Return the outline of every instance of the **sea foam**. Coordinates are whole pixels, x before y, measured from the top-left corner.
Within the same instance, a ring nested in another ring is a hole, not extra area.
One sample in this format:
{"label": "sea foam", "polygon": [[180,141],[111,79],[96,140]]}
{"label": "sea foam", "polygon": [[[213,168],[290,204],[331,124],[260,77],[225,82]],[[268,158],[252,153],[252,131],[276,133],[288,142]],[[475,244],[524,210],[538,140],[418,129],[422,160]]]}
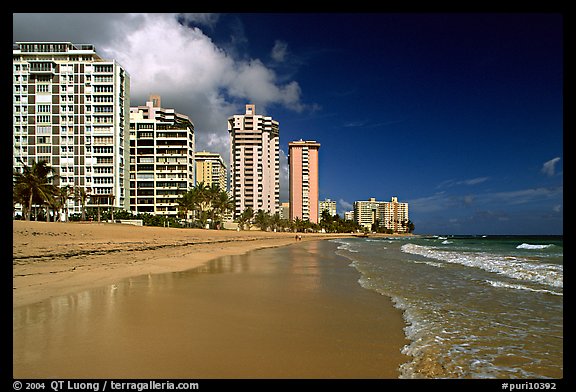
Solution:
{"label": "sea foam", "polygon": [[515,248],[520,249],[545,249],[554,246],[553,244],[541,245],[537,245],[525,243],[522,243]]}
{"label": "sea foam", "polygon": [[406,253],[418,255],[433,259],[455,264],[482,269],[486,271],[504,275],[511,278],[558,287],[563,287],[563,267],[560,265],[541,263],[532,263],[525,260],[500,256],[482,252],[463,252],[438,250],[437,248],[408,243],[402,246],[401,250]]}

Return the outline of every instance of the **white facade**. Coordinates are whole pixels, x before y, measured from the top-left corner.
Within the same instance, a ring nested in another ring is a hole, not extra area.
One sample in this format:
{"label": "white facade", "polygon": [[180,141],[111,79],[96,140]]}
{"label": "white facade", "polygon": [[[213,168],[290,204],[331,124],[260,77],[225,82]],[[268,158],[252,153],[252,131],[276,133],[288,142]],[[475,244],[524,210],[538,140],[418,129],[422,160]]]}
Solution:
{"label": "white facade", "polygon": [[194,131],[194,126],[191,120],[185,115],[177,113],[174,109],[167,109],[160,107],[160,97],[152,97],[144,106],[132,107],[130,115],[130,208],[132,212],[171,216],[178,216],[178,201],[181,196],[195,185],[194,166],[194,152],[195,148]]}
{"label": "white facade", "polygon": [[332,201],[331,199],[325,199],[327,200],[323,200],[319,201],[319,209],[318,207],[319,215],[319,220],[320,222],[322,216],[322,212],[326,210],[332,216],[336,216],[337,214],[337,206],[336,201]]}
{"label": "white facade", "polygon": [[375,198],[371,198],[367,201],[358,201],[354,202],[354,221],[367,229],[371,229],[373,224],[377,223],[379,227],[383,227],[394,231],[400,233],[408,231],[408,203],[399,203],[397,197],[392,197],[391,201],[387,202],[376,201]]}
{"label": "white facade", "polygon": [[244,115],[234,115],[228,118],[228,130],[231,138],[230,149],[230,193],[233,197],[235,202],[234,218],[238,216],[248,207],[252,208],[254,212],[261,210],[274,214],[280,211],[279,195],[280,191],[279,170],[279,123],[268,116],[257,115],[253,104],[248,104]]}
{"label": "white facade", "polygon": [[[81,45],[68,42],[17,42],[13,49],[13,164],[14,170],[22,170],[21,158],[28,166],[34,161],[47,161],[55,170],[58,176],[54,185],[84,188],[89,196],[87,207],[101,205],[128,209],[128,167],[129,145],[128,129],[129,123],[129,75],[116,61],[103,59],[96,53],[93,45]],[[79,201],[68,200],[69,213],[81,213],[81,206]]]}

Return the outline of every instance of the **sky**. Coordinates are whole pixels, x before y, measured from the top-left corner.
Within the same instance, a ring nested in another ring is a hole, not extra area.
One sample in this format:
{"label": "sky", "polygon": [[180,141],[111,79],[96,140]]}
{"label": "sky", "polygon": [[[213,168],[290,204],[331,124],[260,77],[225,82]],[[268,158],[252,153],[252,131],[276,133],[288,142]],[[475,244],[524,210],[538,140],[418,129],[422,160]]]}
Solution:
{"label": "sky", "polygon": [[418,234],[563,234],[563,157],[564,15],[550,12],[514,13],[427,13],[405,12],[401,13],[234,13],[202,14],[149,13],[13,14],[13,41],[58,41],[93,44],[101,58],[116,60],[131,76],[131,106],[144,105],[151,94],[161,94],[162,106],[190,116],[195,126],[196,149],[217,152],[229,163],[229,138],[226,119],[235,114],[245,114],[245,104],[256,104],[256,113],[271,116],[280,123],[281,177],[281,201],[288,201],[288,142],[301,139],[319,141],[319,198],[336,200],[339,215],[353,208],[354,201],[372,198],[388,202],[395,195],[400,202],[409,202],[409,216]]}

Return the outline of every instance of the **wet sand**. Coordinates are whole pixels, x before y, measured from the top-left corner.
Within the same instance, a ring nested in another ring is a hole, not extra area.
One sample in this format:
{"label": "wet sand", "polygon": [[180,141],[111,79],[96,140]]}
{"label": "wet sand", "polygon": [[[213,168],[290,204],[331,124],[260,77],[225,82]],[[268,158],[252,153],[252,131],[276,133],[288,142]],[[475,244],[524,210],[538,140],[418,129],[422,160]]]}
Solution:
{"label": "wet sand", "polygon": [[187,271],[141,275],[49,298],[13,308],[13,373],[15,378],[234,378],[310,378],[331,379],[340,378],[379,379],[398,378],[398,366],[409,359],[399,352],[406,342],[403,331],[404,323],[401,315],[388,298],[360,287],[357,273],[345,259],[334,254],[335,244],[328,241],[303,241],[286,246],[259,250],[235,256],[224,256]]}
{"label": "wet sand", "polygon": [[[296,242],[294,233],[277,233],[257,231],[225,231],[155,227],[138,227],[124,224],[88,223],[73,222],[67,223],[13,221],[13,307],[20,306],[94,287],[115,283],[122,278],[157,273],[181,271],[196,267],[220,256],[240,254],[256,249],[280,246]],[[302,240],[337,237],[343,235],[304,234]]]}

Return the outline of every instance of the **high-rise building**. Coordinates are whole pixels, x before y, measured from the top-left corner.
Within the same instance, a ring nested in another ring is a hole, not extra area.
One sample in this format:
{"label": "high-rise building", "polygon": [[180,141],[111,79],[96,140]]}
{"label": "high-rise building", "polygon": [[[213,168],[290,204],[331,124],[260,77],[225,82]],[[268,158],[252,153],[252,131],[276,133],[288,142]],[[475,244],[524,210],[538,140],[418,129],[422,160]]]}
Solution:
{"label": "high-rise building", "polygon": [[289,202],[283,202],[282,204],[281,202],[280,213],[280,218],[283,219],[289,220]]}
{"label": "high-rise building", "polygon": [[322,215],[323,211],[326,211],[333,217],[337,215],[337,208],[336,201],[332,201],[331,199],[327,199],[325,200],[319,201],[319,206],[318,210],[319,214],[319,222],[322,218]]}
{"label": "high-rise building", "polygon": [[202,182],[206,185],[210,186],[213,185],[217,185],[221,190],[226,191],[227,189],[226,166],[221,155],[215,153],[204,151],[196,152],[195,156],[196,166],[196,182],[198,183]]}
{"label": "high-rise building", "polygon": [[228,117],[228,130],[231,138],[230,149],[230,192],[234,199],[235,205],[234,217],[238,216],[248,207],[252,208],[254,212],[261,210],[274,214],[279,211],[280,205],[279,200],[280,190],[279,171],[279,123],[270,116],[256,115],[255,104],[247,104],[245,114]]}
{"label": "high-rise building", "polygon": [[149,101],[144,106],[130,107],[130,208],[133,212],[160,215],[176,216],[178,212],[178,199],[186,192],[195,185],[194,168],[194,152],[195,148],[194,125],[188,116],[175,112],[175,109],[163,108],[159,106],[161,101],[159,96],[151,96]]}
{"label": "high-rise building", "polygon": [[353,210],[351,211],[345,211],[344,214],[344,220],[349,221],[354,221],[354,212]]}
{"label": "high-rise building", "polygon": [[376,201],[376,198],[371,198],[367,201],[354,201],[354,221],[362,226],[371,230],[373,223],[381,227],[400,233],[408,231],[408,203],[399,203],[397,197],[392,197],[390,202]]}
{"label": "high-rise building", "polygon": [[[87,207],[101,205],[127,209],[129,201],[127,193],[128,186],[129,126],[129,75],[116,61],[103,59],[97,54],[93,45],[64,42],[16,42],[13,48],[13,169],[21,172],[23,167],[21,160],[28,165],[35,161],[47,161],[58,175],[54,185],[81,188],[89,195]],[[81,213],[81,201],[69,199],[67,207],[71,213]]]}
{"label": "high-rise building", "polygon": [[318,183],[318,151],[321,145],[315,141],[300,141],[289,142],[289,181],[290,213],[290,219],[294,221],[297,217],[301,220],[307,220],[313,223],[318,223],[319,214],[318,207],[319,192]]}

